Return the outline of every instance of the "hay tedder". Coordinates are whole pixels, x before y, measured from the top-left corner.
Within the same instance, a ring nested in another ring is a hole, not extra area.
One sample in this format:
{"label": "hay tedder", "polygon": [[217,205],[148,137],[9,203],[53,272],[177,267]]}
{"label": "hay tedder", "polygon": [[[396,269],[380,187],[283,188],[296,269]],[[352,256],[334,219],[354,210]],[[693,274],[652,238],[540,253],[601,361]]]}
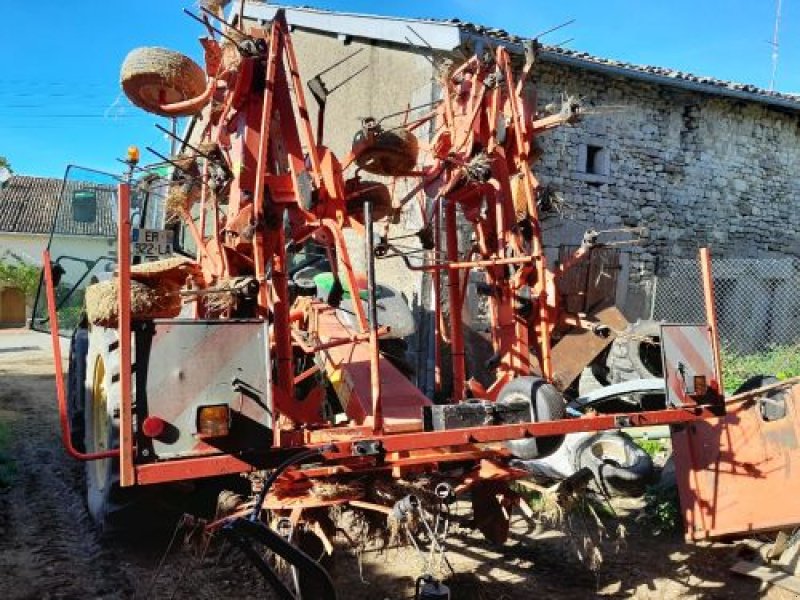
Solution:
{"label": "hay tedder", "polygon": [[[782,417],[764,420],[756,393],[726,403],[721,384],[709,258],[703,253],[707,324],[662,327],[666,391],[660,404],[608,414],[600,410],[568,411],[564,391],[621,328],[615,316],[568,314],[562,307],[558,285],[564,273],[599,243],[593,231],[571,259],[553,270],[545,259],[538,213],[539,187],[531,166],[538,157],[537,135],[580,118],[580,107],[569,99],[553,114],[539,113],[531,77],[537,57],[532,43],[520,67],[501,46],[443,71],[441,99],[423,115],[393,129],[365,119],[348,155],[339,158],[322,143],[321,116],[315,136],[287,25],[281,11],[268,26],[256,27],[206,11],[201,20],[211,33],[203,40],[205,68],[176,53],[152,47],[132,51],[122,68],[122,87],[134,104],[160,116],[193,118],[180,147],[156,167],[141,167],[136,149],[129,150],[126,172],[114,185],[66,182],[59,212],[93,224],[107,219],[116,232],[116,250],[91,261],[59,254],[52,244],[45,256],[43,294],[57,358],[66,314],[74,325],[67,385],[55,360],[63,436],[70,454],[86,462],[89,509],[99,526],[113,528],[141,493],[172,483],[244,473],[253,493],[221,495],[217,515],[205,528],[230,538],[284,597],[333,598],[336,592],[309,543],[331,553],[338,515],[350,508],[414,539],[418,530],[434,551],[444,551],[448,506],[457,499],[472,502],[472,526],[498,544],[508,537],[510,512],[521,502],[513,484],[530,476],[525,462],[554,451],[568,433],[672,424],[683,505],[694,537],[785,525],[797,515],[775,514],[766,525],[750,496],[765,499],[775,487],[799,486],[780,473],[796,456],[781,443],[796,433],[792,392],[780,392]],[[404,259],[411,274],[425,273],[433,281],[437,396],[435,403],[411,382],[400,339],[413,331],[413,320],[398,291],[380,281],[375,263],[394,255]],[[470,273],[484,273],[480,290],[490,319],[492,384],[484,386],[467,373],[463,310]],[[413,255],[380,224],[397,208],[390,193],[397,178],[413,180],[423,223]],[[776,452],[735,457],[744,427],[751,451],[756,429],[779,447]],[[273,554],[295,568],[296,590],[274,571]],[[445,587],[434,580],[419,581],[419,597],[447,597]],[[86,286],[81,312],[67,315],[68,299]],[[432,139],[420,141],[413,132],[432,123]],[[67,282],[70,259],[87,267]],[[363,253],[364,274],[355,270],[354,252]],[[344,239],[347,228],[357,234],[358,244]]]}

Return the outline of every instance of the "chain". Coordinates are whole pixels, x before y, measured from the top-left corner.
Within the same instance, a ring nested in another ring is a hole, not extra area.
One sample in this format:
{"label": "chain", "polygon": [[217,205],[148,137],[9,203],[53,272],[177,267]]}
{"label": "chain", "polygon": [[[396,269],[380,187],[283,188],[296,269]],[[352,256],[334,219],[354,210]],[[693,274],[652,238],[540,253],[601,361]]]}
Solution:
{"label": "chain", "polygon": [[[450,529],[450,510],[449,505],[454,501],[454,495],[451,485],[441,482],[435,489],[435,495],[439,501],[433,523],[416,496],[407,496],[396,503],[394,509],[394,514],[402,524],[407,537],[416,550],[419,559],[422,572],[426,574],[440,573],[445,564],[452,574],[456,572],[446,555],[445,541]],[[422,524],[429,543],[428,554],[424,553],[410,527],[410,522],[417,522]]]}

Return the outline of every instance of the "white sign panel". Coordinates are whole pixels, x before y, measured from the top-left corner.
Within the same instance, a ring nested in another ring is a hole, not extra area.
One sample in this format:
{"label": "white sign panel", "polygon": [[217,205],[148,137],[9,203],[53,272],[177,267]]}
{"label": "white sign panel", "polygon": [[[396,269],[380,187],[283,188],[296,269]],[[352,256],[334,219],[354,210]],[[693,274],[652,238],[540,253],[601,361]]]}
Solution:
{"label": "white sign panel", "polygon": [[131,251],[132,257],[139,257],[143,260],[157,260],[166,257],[171,256],[173,251],[173,231],[154,229],[132,228],[131,233]]}
{"label": "white sign panel", "polygon": [[718,380],[711,339],[711,332],[707,325],[669,325],[661,325],[661,339],[668,406],[681,406],[694,403],[693,395],[702,393],[702,389],[696,389],[697,376],[709,387],[720,392],[721,386]]}

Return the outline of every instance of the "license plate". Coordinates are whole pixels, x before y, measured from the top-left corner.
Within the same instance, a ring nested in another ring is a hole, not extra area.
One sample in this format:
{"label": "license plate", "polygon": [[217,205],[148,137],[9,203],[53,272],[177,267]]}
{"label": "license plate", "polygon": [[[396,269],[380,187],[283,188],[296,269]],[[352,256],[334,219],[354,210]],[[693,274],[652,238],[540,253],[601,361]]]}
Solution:
{"label": "license plate", "polygon": [[131,231],[131,252],[133,256],[139,257],[144,260],[156,260],[163,257],[172,255],[173,249],[173,232],[165,230],[134,228]]}

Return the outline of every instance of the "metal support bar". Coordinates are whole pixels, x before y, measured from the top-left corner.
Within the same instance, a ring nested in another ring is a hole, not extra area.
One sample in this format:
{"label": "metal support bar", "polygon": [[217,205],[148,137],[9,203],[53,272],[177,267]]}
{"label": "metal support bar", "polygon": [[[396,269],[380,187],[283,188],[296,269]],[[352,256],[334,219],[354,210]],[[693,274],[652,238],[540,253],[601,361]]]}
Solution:
{"label": "metal support bar", "polygon": [[[348,337],[331,339],[327,342],[319,343],[311,346],[307,341],[302,339],[298,330],[292,330],[292,340],[305,352],[310,354],[348,344],[354,344],[369,340],[371,333],[366,333],[354,334]],[[379,337],[388,334],[390,330],[388,327],[379,327],[377,333]]]}
{"label": "metal support bar", "polygon": [[[453,375],[452,386],[453,401],[461,401],[464,397],[464,385],[466,377],[463,332],[461,290],[460,272],[452,269],[448,274],[448,284],[449,298],[451,350]],[[446,242],[448,260],[455,262],[458,256],[458,243],[456,217],[456,203],[448,200],[445,205]]]}
{"label": "metal support bar", "polygon": [[43,253],[43,270],[50,325],[50,332],[54,355],[54,372],[56,383],[57,400],[62,442],[68,454],[77,460],[86,461],[118,457],[120,449],[115,449],[97,453],[84,453],[79,451],[73,446],[67,410],[67,402],[62,363],[58,316],[56,305],[55,290],[51,268],[51,255],[46,249]]}
{"label": "metal support bar", "polygon": [[[481,444],[517,439],[551,436],[577,432],[589,432],[632,427],[640,427],[683,423],[717,417],[719,412],[705,406],[686,407],[643,412],[589,416],[571,419],[456,429],[442,431],[420,432],[385,435],[369,439],[373,442],[378,443],[385,454],[384,461],[389,463],[391,454],[449,446]],[[326,442],[336,447],[337,451],[326,451],[324,457],[329,460],[352,457],[352,441],[332,441]],[[447,454],[442,454],[442,461],[447,460]],[[396,462],[402,463],[402,458]]]}
{"label": "metal support bar", "polygon": [[131,226],[130,207],[130,183],[125,182],[118,185],[118,213],[119,217],[118,260],[119,295],[118,300],[118,331],[120,358],[120,384],[121,396],[119,436],[120,452],[120,483],[122,487],[135,485],[135,476],[133,463],[132,392],[131,314],[131,294],[130,271],[131,266],[130,249],[130,230]]}
{"label": "metal support bar", "polygon": [[715,365],[715,374],[717,382],[717,389],[715,390],[721,397],[724,393],[722,374],[721,356],[719,338],[715,301],[714,286],[712,272],[710,250],[706,247],[700,249],[699,255],[704,296],[706,319],[711,335],[711,342]]}
{"label": "metal support bar", "polygon": [[[378,339],[377,295],[376,291],[375,270],[373,208],[370,200],[364,202],[365,237],[368,296],[370,357],[370,369],[372,404],[372,423],[374,433],[380,433],[383,429],[383,419],[381,397],[381,390]],[[354,304],[360,301],[360,292],[351,290],[351,296]]]}

